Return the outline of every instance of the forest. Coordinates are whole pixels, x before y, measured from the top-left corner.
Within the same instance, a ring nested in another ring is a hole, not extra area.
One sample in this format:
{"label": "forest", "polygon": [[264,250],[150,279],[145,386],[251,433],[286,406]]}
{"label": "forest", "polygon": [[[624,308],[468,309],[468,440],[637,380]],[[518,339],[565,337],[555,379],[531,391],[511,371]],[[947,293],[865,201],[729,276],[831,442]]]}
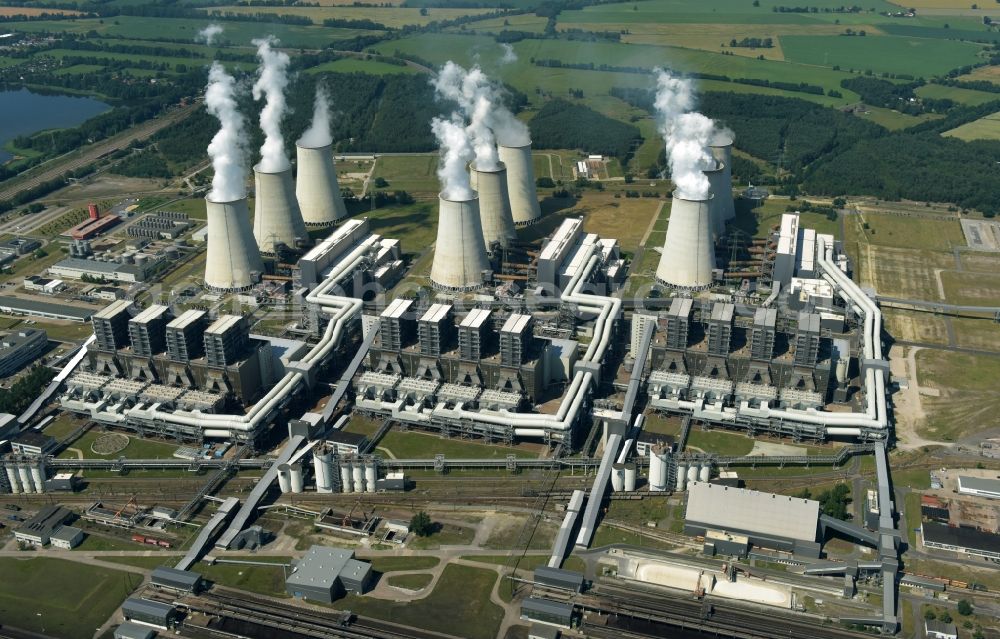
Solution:
{"label": "forest", "polygon": [[630,156],[634,141],[641,139],[640,131],[635,126],[612,119],[586,106],[558,98],[549,101],[542,107],[530,122],[530,127],[534,148],[563,149],[580,149],[588,152],[614,156],[625,162]]}

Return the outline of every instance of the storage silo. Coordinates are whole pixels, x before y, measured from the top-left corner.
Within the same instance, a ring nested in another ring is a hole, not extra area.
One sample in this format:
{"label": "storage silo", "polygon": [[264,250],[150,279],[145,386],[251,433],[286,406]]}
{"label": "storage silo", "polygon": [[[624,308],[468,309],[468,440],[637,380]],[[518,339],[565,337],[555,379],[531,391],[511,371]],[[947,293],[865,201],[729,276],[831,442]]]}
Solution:
{"label": "storage silo", "polygon": [[304,490],[304,483],[303,470],[301,464],[296,463],[289,468],[290,489],[292,493],[301,494]]}
{"label": "storage silo", "polygon": [[516,235],[509,197],[506,166],[500,161],[497,169],[492,171],[478,169],[474,161],[470,168],[470,180],[472,188],[479,193],[480,217],[484,241],[487,251],[495,241],[505,248],[511,240],[516,239]]}
{"label": "storage silo", "polygon": [[612,465],[611,482],[613,491],[620,492],[624,489],[624,464],[617,463]]}
{"label": "storage silo", "polygon": [[732,193],[731,184],[726,183],[725,166],[717,162],[716,168],[702,171],[709,180],[711,197],[710,207],[711,225],[714,238],[722,237],[725,233],[726,218],[725,202],[728,197],[732,207]]}
{"label": "storage silo", "polygon": [[295,192],[304,223],[308,227],[331,227],[339,220],[347,216],[346,207],[342,197],[334,164],[332,144],[318,147],[311,147],[296,143],[297,165],[296,187]]}
{"label": "storage silo", "polygon": [[[629,492],[633,492],[636,490],[637,482],[637,468],[636,464],[631,462],[624,465],[624,491]],[[666,467],[664,466],[664,471]]]}
{"label": "storage silo", "polygon": [[842,386],[846,384],[848,380],[849,364],[849,359],[845,358],[840,358],[837,360],[835,372],[837,382]]}
{"label": "storage silo", "polygon": [[668,464],[669,453],[667,448],[663,446],[655,445],[649,448],[650,466],[649,475],[650,491],[661,492],[667,490]]}
{"label": "storage silo", "polygon": [[294,249],[300,241],[305,241],[309,238],[294,190],[291,166],[281,171],[273,172],[264,172],[259,164],[254,169],[256,190],[255,195],[255,211],[253,233],[261,253],[268,255],[277,254],[277,245],[282,244]]}
{"label": "storage silo", "polygon": [[364,471],[363,464],[359,461],[353,465],[352,472],[352,488],[354,493],[364,492]]}
{"label": "storage silo", "polygon": [[31,477],[31,472],[28,466],[20,465],[18,468],[18,472],[23,492],[26,493],[31,493],[36,491]]}
{"label": "storage silo", "polygon": [[507,167],[507,182],[512,214],[514,224],[518,227],[532,225],[542,216],[537,195],[530,141],[524,146],[509,146],[502,144],[498,144],[498,153],[500,161]]}
{"label": "storage silo", "polygon": [[675,491],[683,491],[686,489],[687,477],[687,472],[688,468],[686,464],[678,464],[676,468],[675,483]]}
{"label": "storage silo", "polygon": [[251,230],[247,202],[245,198],[228,202],[216,202],[206,197],[207,233],[207,242],[205,276],[205,285],[210,289],[217,292],[231,292],[249,289],[258,281],[264,270],[258,247]]}
{"label": "storage silo", "polygon": [[44,460],[39,460],[37,464],[31,467],[32,478],[35,486],[35,492],[40,494],[44,493],[45,485]]}
{"label": "storage silo", "polygon": [[735,208],[732,196],[732,149],[734,141],[731,133],[723,130],[715,133],[709,144],[710,151],[715,159],[723,165],[723,172],[722,183],[726,186],[728,195],[719,206],[725,221],[735,218]]}
{"label": "storage silo", "polygon": [[678,193],[674,192],[671,207],[671,212],[661,257],[656,272],[656,278],[660,283],[675,287],[689,289],[706,289],[712,284],[715,265],[714,245],[712,240],[711,203],[711,194],[705,200],[691,200],[682,198]]}
{"label": "storage silo", "polygon": [[19,494],[22,492],[19,478],[16,469],[10,465],[6,465],[5,468],[6,475],[11,489],[11,494]]}
{"label": "storage silo", "polygon": [[687,470],[687,479],[688,483],[695,482],[698,480],[699,472],[699,464],[691,464]]}
{"label": "storage silo", "polygon": [[340,462],[340,475],[343,494],[352,492],[352,473],[351,464],[344,462]]}
{"label": "storage silo", "polygon": [[490,263],[486,251],[479,211],[478,194],[469,200],[448,200],[443,194],[439,196],[439,213],[437,239],[430,277],[432,284],[436,289],[456,292],[476,290],[484,285],[484,273],[490,270]]}
{"label": "storage silo", "polygon": [[321,453],[314,451],[313,462],[317,493],[328,493],[332,492],[332,456],[329,452]]}
{"label": "storage silo", "polygon": [[285,494],[290,492],[291,490],[290,465],[286,464],[279,465],[277,470],[279,487],[281,493]]}
{"label": "storage silo", "polygon": [[377,464],[375,461],[371,461],[366,464],[365,471],[365,486],[366,492],[373,493],[375,492],[377,477]]}
{"label": "storage silo", "polygon": [[708,482],[711,477],[711,464],[707,463],[703,463],[700,467],[698,477],[699,482]]}

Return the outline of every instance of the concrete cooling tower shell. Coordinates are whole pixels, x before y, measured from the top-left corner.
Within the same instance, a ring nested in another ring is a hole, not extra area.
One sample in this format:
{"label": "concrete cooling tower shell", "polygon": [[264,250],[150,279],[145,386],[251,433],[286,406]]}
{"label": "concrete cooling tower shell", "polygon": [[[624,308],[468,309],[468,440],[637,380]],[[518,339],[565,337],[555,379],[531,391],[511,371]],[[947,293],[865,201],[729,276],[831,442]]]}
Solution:
{"label": "concrete cooling tower shell", "polygon": [[659,282],[675,287],[689,289],[701,289],[709,287],[712,282],[712,272],[715,266],[711,221],[711,195],[706,200],[690,200],[681,198],[675,191],[671,206],[671,212],[660,262],[656,271],[656,277]]}
{"label": "concrete cooling tower shell", "polygon": [[485,245],[488,249],[495,241],[506,247],[512,239],[516,239],[516,234],[508,191],[507,172],[505,165],[501,162],[498,169],[491,171],[477,169],[474,163],[470,168],[471,187],[479,193],[480,217]]}
{"label": "concrete cooling tower shell", "polygon": [[530,144],[523,146],[512,146],[498,145],[499,158],[507,168],[507,181],[512,214],[515,226],[527,226],[536,222],[542,216],[537,195]]}
{"label": "concrete cooling tower shell", "polygon": [[282,171],[270,173],[261,171],[259,165],[254,168],[256,191],[253,233],[261,252],[270,255],[276,254],[275,245],[282,244],[294,249],[297,240],[307,240],[308,235],[294,190],[291,167]]}
{"label": "concrete cooling tower shell", "polygon": [[464,201],[449,200],[439,195],[439,213],[437,238],[431,272],[432,285],[437,289],[457,292],[475,290],[483,287],[483,272],[490,269],[490,263],[487,256],[480,217],[478,197]]}
{"label": "concrete cooling tower shell", "polygon": [[[724,178],[723,183],[728,187],[728,196],[720,206],[723,213],[725,222],[736,217],[732,193],[732,155],[733,139],[730,133],[724,132],[717,132],[709,144],[712,155],[716,160],[724,165]],[[715,196],[718,197],[717,191]]]}
{"label": "concrete cooling tower shell", "polygon": [[347,216],[347,212],[341,193],[334,164],[332,145],[317,147],[308,147],[296,144],[297,156],[297,172],[295,193],[305,226],[322,227],[332,226],[339,220]]}
{"label": "concrete cooling tower shell", "polygon": [[250,226],[248,206],[245,198],[229,202],[216,202],[206,198],[207,220],[207,245],[205,283],[209,289],[219,292],[241,291],[249,289],[257,282],[264,271],[263,263]]}
{"label": "concrete cooling tower shell", "polygon": [[718,163],[715,169],[703,171],[709,181],[712,198],[710,207],[713,236],[717,238],[724,235],[728,212],[725,202],[729,201],[729,208],[733,208],[731,184],[726,181],[725,164]]}

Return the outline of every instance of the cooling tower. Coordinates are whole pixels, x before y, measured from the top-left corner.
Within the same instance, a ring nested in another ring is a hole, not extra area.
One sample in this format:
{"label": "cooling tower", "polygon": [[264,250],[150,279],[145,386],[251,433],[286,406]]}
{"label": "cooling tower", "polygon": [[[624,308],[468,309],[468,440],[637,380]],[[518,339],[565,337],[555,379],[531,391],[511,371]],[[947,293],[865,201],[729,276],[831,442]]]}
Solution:
{"label": "cooling tower", "polygon": [[506,167],[507,171],[507,183],[512,214],[515,226],[527,226],[533,224],[542,216],[537,196],[530,143],[524,146],[510,146],[498,145],[499,158]]}
{"label": "cooling tower", "polygon": [[479,211],[479,201],[477,196],[470,200],[460,201],[446,199],[442,194],[439,199],[438,232],[431,272],[431,280],[434,288],[452,291],[469,291],[483,287],[483,272],[490,269],[490,263],[487,257]]}
{"label": "cooling tower", "polygon": [[[735,209],[732,194],[732,153],[733,139],[731,133],[720,131],[715,134],[710,144],[711,153],[717,161],[723,164],[724,179],[722,183],[726,186],[724,192],[727,196],[719,206],[724,215],[724,222],[735,218]],[[718,199],[720,194],[713,186],[713,191]]]}
{"label": "cooling tower", "polygon": [[296,144],[297,160],[296,196],[305,226],[326,227],[331,226],[348,215],[342,197],[333,160],[332,144],[319,147],[308,147]]}
{"label": "cooling tower", "polygon": [[516,235],[509,197],[507,171],[502,161],[498,169],[493,171],[478,170],[474,164],[470,167],[471,186],[479,193],[480,218],[485,246],[489,249],[493,242],[498,242],[505,247]]}
{"label": "cooling tower", "polygon": [[272,255],[276,253],[276,245],[283,244],[294,249],[297,244],[296,240],[308,240],[308,234],[294,192],[291,167],[282,171],[270,173],[261,171],[259,165],[254,167],[256,191],[253,233],[261,253]]}
{"label": "cooling tower", "polygon": [[715,169],[703,171],[709,181],[712,198],[710,208],[713,236],[717,238],[724,235],[728,212],[725,204],[728,198],[729,208],[733,207],[731,184],[727,180],[725,164],[718,162]]}
{"label": "cooling tower", "polygon": [[250,228],[249,213],[246,198],[229,202],[216,202],[206,198],[207,218],[207,247],[205,283],[209,289],[220,292],[245,290],[250,288],[264,271],[263,265],[258,248]]}
{"label": "cooling tower", "polygon": [[656,273],[656,278],[661,283],[680,288],[697,289],[710,287],[712,281],[712,272],[715,266],[711,224],[711,195],[706,200],[692,200],[682,199],[675,191],[671,206],[671,212],[662,253]]}

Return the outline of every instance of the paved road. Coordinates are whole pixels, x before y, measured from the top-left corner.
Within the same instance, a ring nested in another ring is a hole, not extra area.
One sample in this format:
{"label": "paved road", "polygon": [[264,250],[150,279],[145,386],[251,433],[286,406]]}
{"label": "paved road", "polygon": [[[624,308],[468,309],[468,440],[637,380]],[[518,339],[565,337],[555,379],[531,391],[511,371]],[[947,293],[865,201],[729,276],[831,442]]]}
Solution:
{"label": "paved road", "polygon": [[134,140],[145,140],[161,130],[195,113],[201,106],[200,99],[187,106],[173,109],[163,116],[148,121],[110,138],[83,148],[79,155],[65,155],[46,162],[17,177],[0,192],[0,201],[12,199],[17,195],[42,183],[59,177],[68,172],[82,167],[93,162],[100,157],[126,147]]}

